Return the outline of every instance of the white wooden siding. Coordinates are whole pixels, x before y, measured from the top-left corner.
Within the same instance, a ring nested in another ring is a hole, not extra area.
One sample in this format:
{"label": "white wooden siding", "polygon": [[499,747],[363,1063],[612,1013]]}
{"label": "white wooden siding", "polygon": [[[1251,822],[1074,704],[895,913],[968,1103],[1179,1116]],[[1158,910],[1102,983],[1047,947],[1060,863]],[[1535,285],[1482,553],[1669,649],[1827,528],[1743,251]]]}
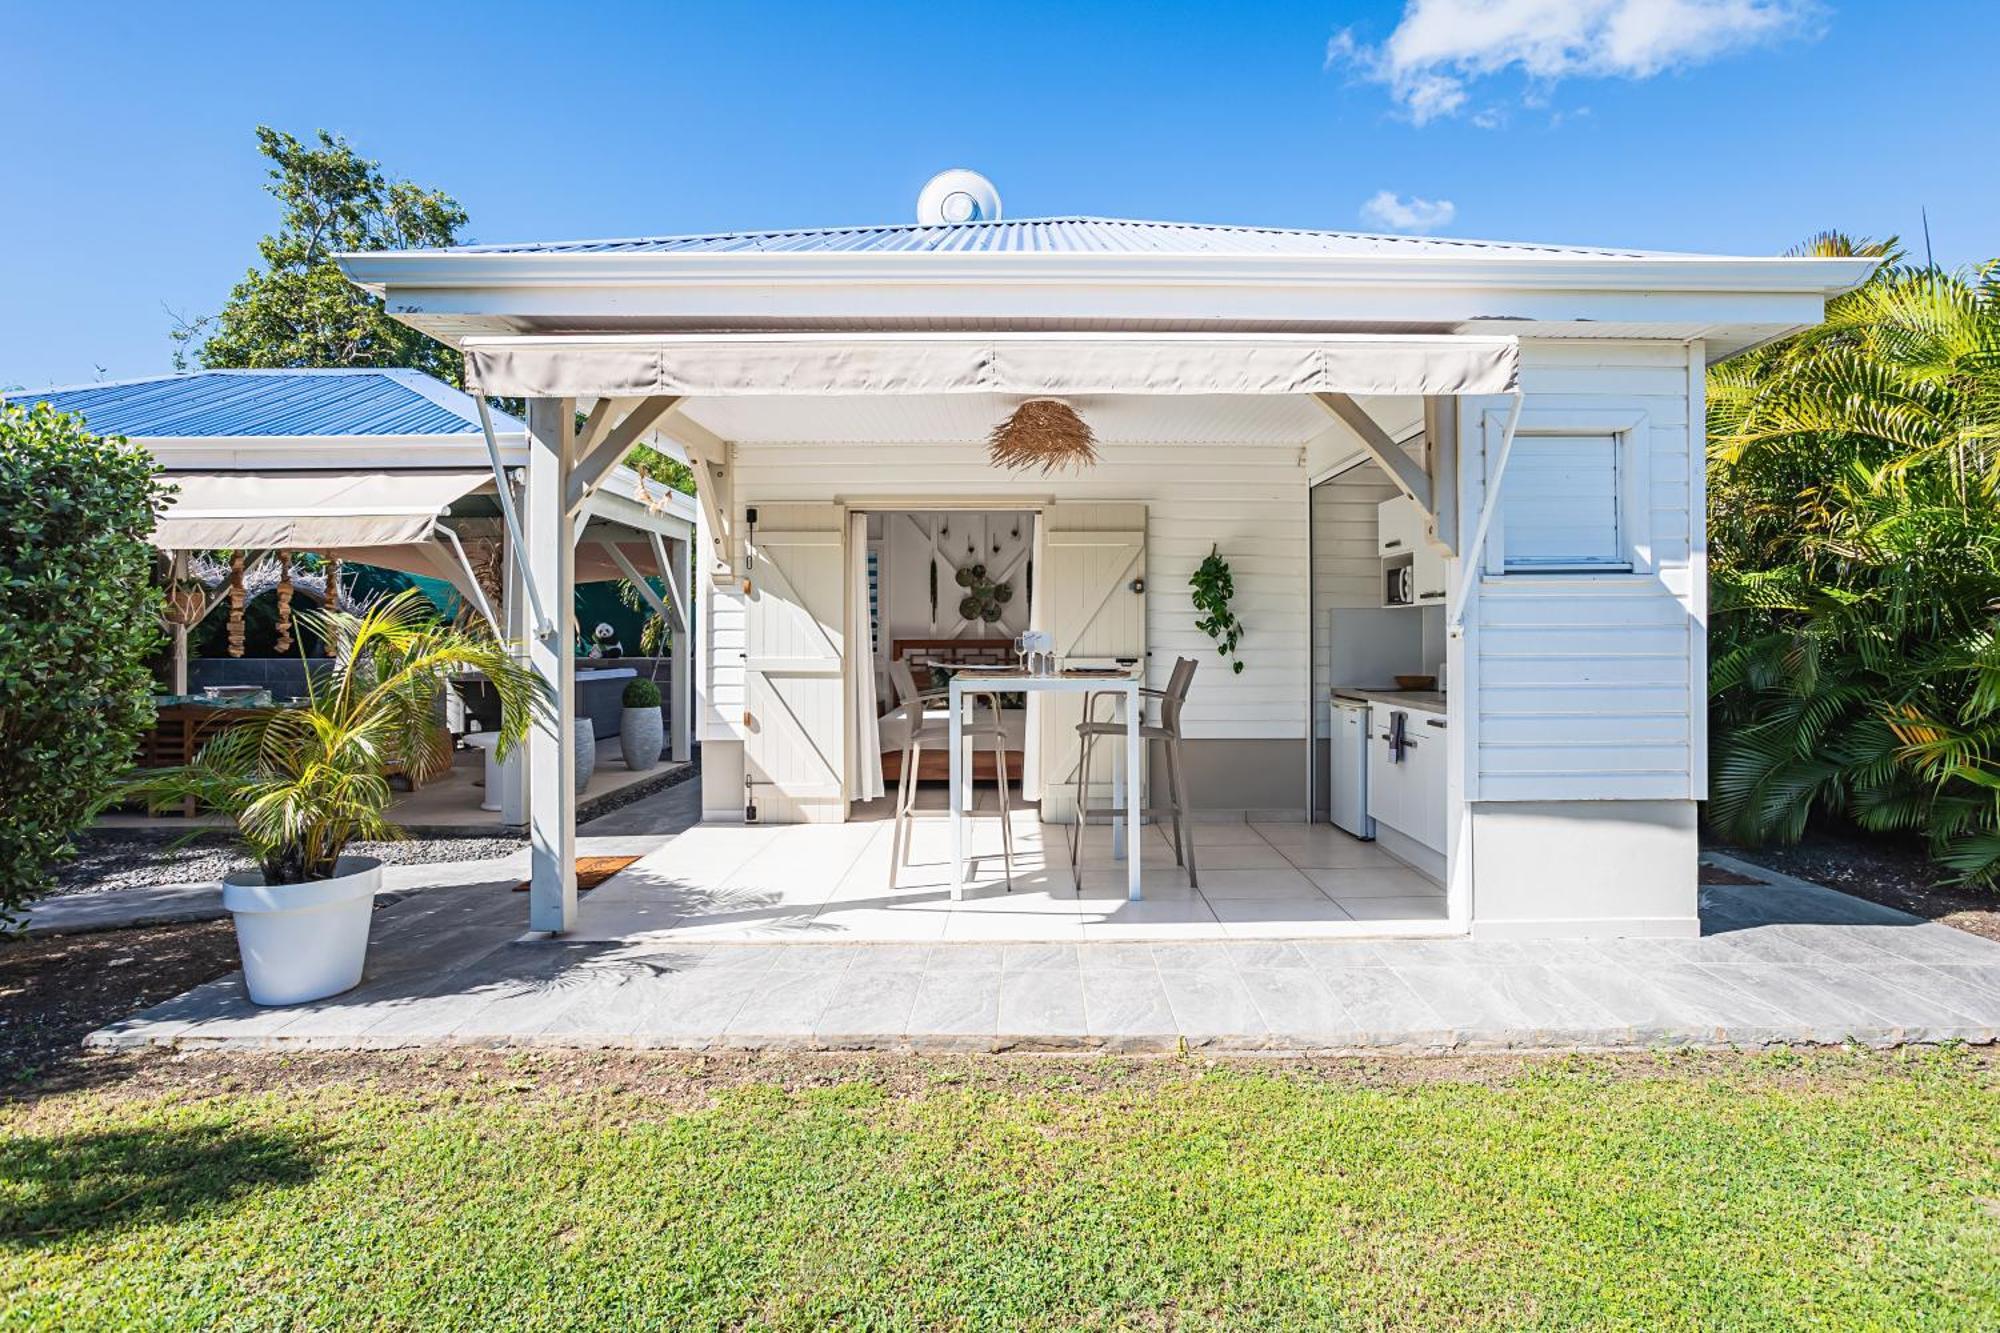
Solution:
{"label": "white wooden siding", "polygon": [[[1524,412],[1642,416],[1627,482],[1633,533],[1644,535],[1639,574],[1482,576],[1474,582],[1463,663],[1452,685],[1465,697],[1466,795],[1470,800],[1687,799],[1702,794],[1701,595],[1697,551],[1699,419],[1689,408],[1700,352],[1681,343],[1575,340],[1523,344]],[[1141,501],[1148,507],[1147,624],[1150,683],[1161,686],[1176,654],[1196,655],[1203,663],[1187,713],[1191,735],[1207,738],[1304,737],[1313,682],[1308,643],[1305,444],[1104,442],[1099,465],[1080,475],[1018,476],[990,468],[982,441],[948,441],[737,443],[733,449],[736,504],[836,501],[920,509],[972,501]],[[1214,542],[1231,561],[1238,586],[1237,609],[1247,625],[1242,676],[1228,674],[1195,623],[1186,580]],[[710,595],[713,739],[740,738],[742,622],[738,596],[724,583]],[[1483,417],[1504,400],[1460,404],[1460,511],[1468,527],[1480,504],[1488,440]],[[1348,574],[1326,569],[1329,589],[1361,575]]]}
{"label": "white wooden siding", "polygon": [[[1202,663],[1186,714],[1190,736],[1209,738],[1299,738],[1305,734],[1304,707],[1308,685],[1306,614],[1305,470],[1299,444],[1183,443],[1152,445],[1099,443],[1100,463],[1083,473],[1051,476],[1008,474],[989,466],[984,441],[949,442],[736,444],[734,481],[738,505],[840,498],[853,505],[888,509],[899,496],[913,509],[931,508],[939,500],[970,501],[991,498],[1066,503],[1136,501],[1147,505],[1147,629],[1149,684],[1163,686],[1176,656],[1194,656]],[[1229,673],[1208,637],[1197,630],[1187,582],[1213,542],[1231,563],[1237,591],[1234,607],[1249,629],[1241,649],[1247,667],[1241,675]],[[721,715],[733,681],[719,659],[715,686]]]}
{"label": "white wooden siding", "polygon": [[[1689,394],[1689,350],[1680,343],[1536,343],[1523,346],[1524,428],[1532,421],[1643,418],[1623,459],[1636,473],[1615,483],[1609,468],[1597,471],[1599,483],[1615,489],[1637,573],[1493,573],[1497,560],[1477,582],[1468,620],[1476,772],[1467,797],[1482,801],[1689,798],[1701,790],[1696,763],[1704,708],[1697,675],[1702,629],[1690,556],[1695,537]],[[1496,434],[1484,428],[1493,403],[1466,404],[1461,434],[1468,447],[1461,496],[1471,513]],[[1581,497],[1601,509],[1608,497]],[[1521,476],[1507,475],[1510,492]]]}

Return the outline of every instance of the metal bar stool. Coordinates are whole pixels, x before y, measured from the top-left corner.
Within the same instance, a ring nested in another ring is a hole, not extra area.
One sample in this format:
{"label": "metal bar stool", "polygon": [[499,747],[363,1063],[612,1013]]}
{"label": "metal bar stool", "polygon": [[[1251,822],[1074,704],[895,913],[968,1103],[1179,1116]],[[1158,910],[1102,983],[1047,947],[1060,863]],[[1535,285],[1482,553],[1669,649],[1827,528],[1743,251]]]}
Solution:
{"label": "metal bar stool", "polygon": [[[1166,806],[1143,808],[1148,817],[1171,816],[1177,865],[1185,866],[1192,887],[1199,887],[1182,748],[1182,712],[1198,663],[1194,658],[1177,658],[1165,690],[1140,689],[1141,699],[1157,700],[1158,723],[1143,723],[1140,729],[1142,742],[1162,741],[1168,774],[1169,800]],[[1093,815],[1115,819],[1120,812],[1107,808],[1092,809],[1087,806],[1089,770],[1096,737],[1123,737],[1127,726],[1115,717],[1101,722],[1093,716],[1097,698],[1118,699],[1114,694],[1099,692],[1086,695],[1084,717],[1075,730],[1081,744],[1076,773],[1076,828],[1070,845],[1073,885],[1080,894],[1080,857],[1084,829]],[[1140,800],[1140,774],[1126,775],[1127,801]],[[1127,847],[1127,856],[1140,856],[1141,848]]]}
{"label": "metal bar stool", "polygon": [[[947,690],[919,691],[908,663],[898,660],[890,663],[890,675],[901,700],[894,711],[901,714],[905,727],[893,832],[890,888],[894,889],[900,868],[907,864],[918,789],[917,768],[926,745],[949,753],[949,695]],[[973,701],[973,717],[962,727],[962,736],[972,750],[982,741],[991,741],[995,760],[1007,891],[1013,891],[1013,870],[1010,804],[1007,787],[1006,736],[1001,721],[998,693],[984,691],[968,695]],[[948,755],[950,764],[966,763],[964,755]],[[971,774],[967,773],[967,791],[972,791]]]}

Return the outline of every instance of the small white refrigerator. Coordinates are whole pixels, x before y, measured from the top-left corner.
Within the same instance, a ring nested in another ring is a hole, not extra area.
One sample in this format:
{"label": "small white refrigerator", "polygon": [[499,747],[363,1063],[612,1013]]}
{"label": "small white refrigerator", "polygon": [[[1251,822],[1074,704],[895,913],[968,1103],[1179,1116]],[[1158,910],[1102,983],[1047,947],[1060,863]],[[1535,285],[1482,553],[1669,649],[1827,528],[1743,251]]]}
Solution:
{"label": "small white refrigerator", "polygon": [[1371,839],[1375,836],[1374,822],[1368,813],[1369,706],[1366,702],[1336,697],[1331,700],[1330,770],[1329,781],[1329,819],[1334,825],[1360,838]]}

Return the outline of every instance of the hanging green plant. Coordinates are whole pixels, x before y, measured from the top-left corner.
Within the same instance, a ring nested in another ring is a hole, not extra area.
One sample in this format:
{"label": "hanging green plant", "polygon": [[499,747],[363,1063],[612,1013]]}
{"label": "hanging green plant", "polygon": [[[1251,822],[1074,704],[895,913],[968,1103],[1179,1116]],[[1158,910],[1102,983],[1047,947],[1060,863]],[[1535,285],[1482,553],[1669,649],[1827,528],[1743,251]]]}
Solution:
{"label": "hanging green plant", "polygon": [[1246,630],[1229,605],[1234,595],[1233,576],[1229,565],[1213,544],[1211,551],[1189,579],[1194,607],[1200,614],[1196,627],[1216,641],[1219,655],[1231,660],[1232,673],[1241,674],[1245,664],[1237,653],[1237,647]]}

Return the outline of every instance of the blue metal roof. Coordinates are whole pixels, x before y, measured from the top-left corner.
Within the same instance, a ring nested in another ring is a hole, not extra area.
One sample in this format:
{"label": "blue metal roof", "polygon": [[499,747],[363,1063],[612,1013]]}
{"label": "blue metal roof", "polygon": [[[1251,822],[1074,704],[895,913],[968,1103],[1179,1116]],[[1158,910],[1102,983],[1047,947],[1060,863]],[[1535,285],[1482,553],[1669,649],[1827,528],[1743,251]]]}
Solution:
{"label": "blue metal roof", "polygon": [[[95,433],[135,438],[266,437],[463,436],[481,431],[473,398],[421,372],[399,369],[276,369],[272,370],[213,370],[8,394],[8,401],[24,405],[47,400],[55,409],[80,414]],[[496,411],[495,431],[512,434],[525,429],[520,422]]]}
{"label": "blue metal roof", "polygon": [[1637,257],[1650,252],[1428,237],[1100,218],[1078,216],[939,224],[904,224],[735,232],[643,238],[460,246],[450,252],[482,254],[688,253],[999,253],[1003,252],[1264,255],[1322,255],[1510,253]]}

